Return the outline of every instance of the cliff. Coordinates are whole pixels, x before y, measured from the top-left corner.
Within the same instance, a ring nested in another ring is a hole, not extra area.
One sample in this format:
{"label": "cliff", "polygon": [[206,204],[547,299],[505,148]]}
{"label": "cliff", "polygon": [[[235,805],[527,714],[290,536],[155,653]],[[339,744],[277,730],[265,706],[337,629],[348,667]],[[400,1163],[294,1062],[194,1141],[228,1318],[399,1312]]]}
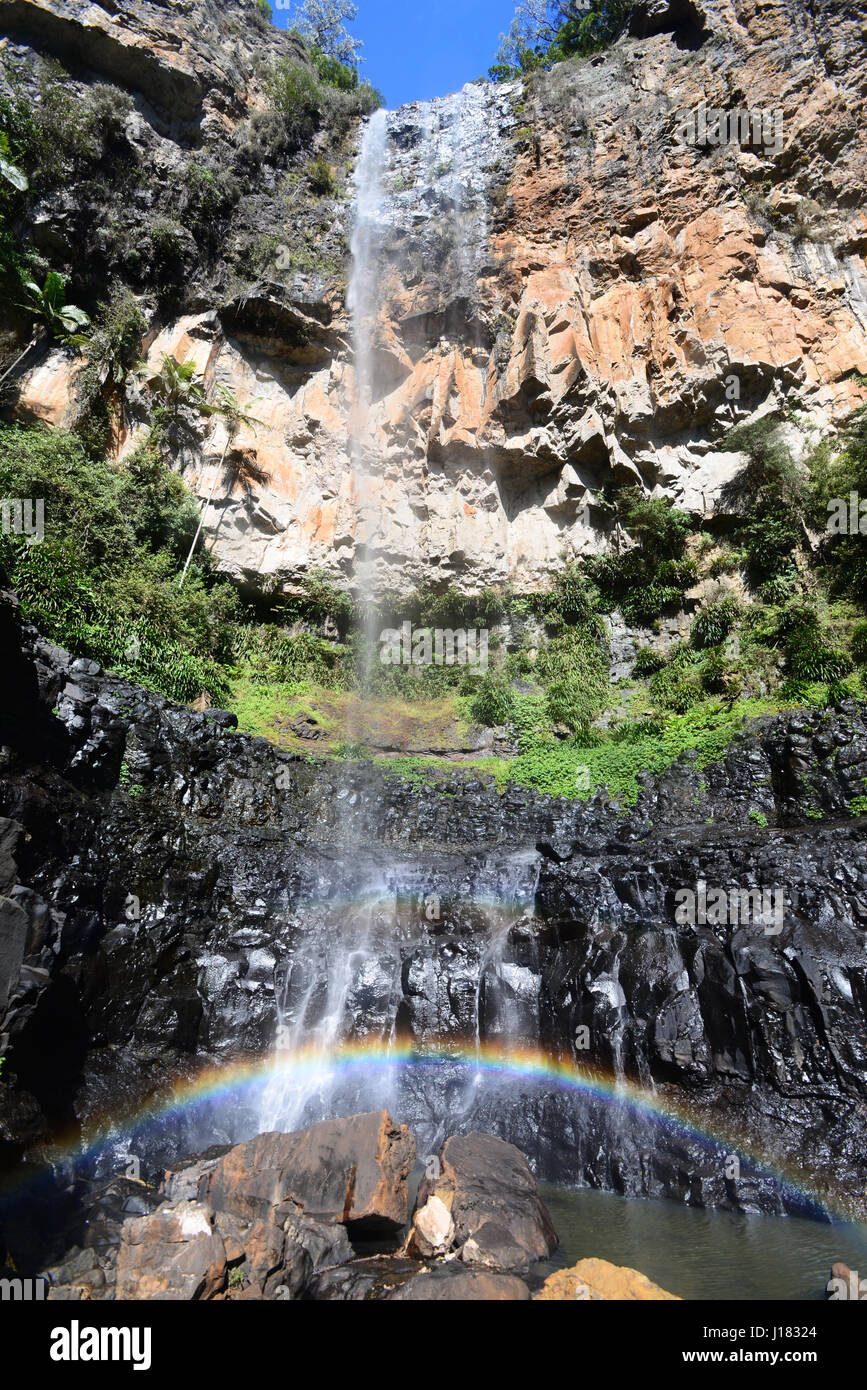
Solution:
{"label": "cliff", "polygon": [[[202,422],[176,449],[176,465],[203,501],[214,490],[205,530],[220,566],[250,589],[293,587],[312,570],[325,569],[351,588],[363,557],[373,560],[372,583],[389,590],[447,581],[469,591],[507,579],[523,590],[543,587],[567,554],[599,553],[616,543],[605,488],[632,481],[704,518],[721,515],[720,490],[743,460],[724,446],[730,426],[772,411],[785,413],[796,453],[816,441],[865,398],[867,334],[864,99],[864,16],[857,3],[650,2],[612,49],[506,86],[474,86],[455,96],[387,114],[377,168],[358,159],[357,115],[333,112],[292,151],[268,144],[266,71],[278,56],[308,62],[287,37],[259,24],[254,5],[130,5],[121,17],[69,0],[2,0],[0,11],[6,69],[31,70],[39,54],[62,59],[81,93],[108,80],[133,97],[120,138],[126,161],[145,162],[158,176],[107,229],[94,190],[52,191],[40,204],[34,236],[82,285],[111,272],[133,282],[146,313],[148,359],[155,370],[164,351],[194,363],[208,385],[230,386],[257,418],[227,441],[223,421]],[[58,423],[74,415],[77,365],[66,350],[54,350],[26,376],[18,409]],[[354,316],[347,302],[347,255],[353,205],[367,198],[366,292],[377,311]],[[189,230],[192,203],[166,192],[201,162],[239,185]],[[741,144],[697,144],[699,123],[720,110],[756,117]],[[143,436],[148,411],[130,382],[114,447],[124,457]],[[132,271],[150,246],[152,272],[168,236],[175,262],[170,293],[153,293],[153,277]],[[365,356],[371,419],[361,447],[351,414],[360,352]],[[171,202],[171,225],[154,252],[154,218]],[[329,166],[317,187],[311,154]]]}
{"label": "cliff", "polygon": [[[0,906],[0,1042],[13,1083],[0,1086],[0,1155],[40,1163],[49,1133],[79,1125],[92,1137],[106,1114],[146,1117],[124,1142],[150,1172],[178,1154],[266,1129],[303,1119],[308,1102],[350,1115],[387,1091],[426,1155],[452,1131],[489,1130],[523,1147],[541,1176],[620,1191],[752,1211],[811,1212],[799,1181],[861,1214],[865,1179],[864,1038],[865,821],[846,816],[846,802],[867,775],[867,723],[858,703],[764,720],[734,743],[724,760],[701,771],[689,751],[661,778],[645,778],[638,804],[625,816],[602,797],[583,803],[494,788],[458,775],[418,788],[367,764],[313,764],[233,731],[231,715],[187,711],[49,646],[4,608],[7,667],[18,652],[14,695],[32,709],[31,725],[55,729],[53,748],[8,732],[0,789],[3,859]],[[325,1047],[322,1072],[276,1092],[232,1092],[209,1108],[167,1114],[157,1126],[145,1121],[176,1080],[268,1053],[279,1019],[293,1045]],[[617,1092],[575,1092],[539,1077],[478,1072],[488,1050],[562,1057],[592,1075],[639,1078],[654,1111],[617,1104]],[[786,897],[772,923],[678,915],[679,889],[774,884]],[[327,1047],[347,1038],[382,1050],[381,1069],[330,1070]],[[438,1048],[438,1066],[387,1068],[394,1043]],[[733,1176],[726,1160],[740,1151],[762,1155]],[[99,1152],[104,1171],[118,1166],[110,1144]],[[691,1124],[664,1121],[667,1106]]]}

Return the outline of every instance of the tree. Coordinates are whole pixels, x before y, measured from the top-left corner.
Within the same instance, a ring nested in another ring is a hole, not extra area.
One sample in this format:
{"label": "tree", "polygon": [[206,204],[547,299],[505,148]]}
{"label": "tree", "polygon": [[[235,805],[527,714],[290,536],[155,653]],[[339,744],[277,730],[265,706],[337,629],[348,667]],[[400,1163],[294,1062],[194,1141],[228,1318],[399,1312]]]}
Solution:
{"label": "tree", "polygon": [[297,0],[292,18],[295,28],[308,45],[344,65],[357,66],[362,60],[358,52],[364,45],[349,34],[345,26],[357,18],[358,10],[354,0]]}
{"label": "tree", "polygon": [[496,80],[509,79],[538,67],[546,67],[573,56],[585,56],[606,47],[619,36],[634,5],[634,0],[520,0],[508,34],[502,35],[496,65],[490,69],[490,76]]}
{"label": "tree", "polygon": [[577,6],[570,0],[520,0],[508,34],[502,34],[500,47],[497,54],[497,63],[510,70],[524,70],[531,65],[531,56],[554,42],[562,25],[572,16]]}
{"label": "tree", "polygon": [[[181,406],[189,406],[206,414],[212,413],[212,407],[208,405],[201,381],[197,380],[195,363],[191,361],[179,362],[169,354],[163,353],[159,370],[151,375],[148,385],[154,397],[167,407],[172,416],[176,418]],[[147,363],[141,363],[139,370],[145,372],[151,371]]]}

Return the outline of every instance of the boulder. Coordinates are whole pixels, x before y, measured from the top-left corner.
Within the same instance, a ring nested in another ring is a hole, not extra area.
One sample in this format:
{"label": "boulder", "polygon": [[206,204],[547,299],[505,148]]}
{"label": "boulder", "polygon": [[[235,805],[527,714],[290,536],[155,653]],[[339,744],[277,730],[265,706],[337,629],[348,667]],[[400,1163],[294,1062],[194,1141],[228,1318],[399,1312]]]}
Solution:
{"label": "boulder", "polygon": [[117,1261],[117,1283],[116,1296],[118,1300],[195,1300],[211,1298],[223,1288],[226,1277],[226,1251],[221,1235],[214,1225],[213,1213],[200,1203],[186,1200],[176,1206],[159,1209],[150,1216],[128,1219],[123,1225]]}
{"label": "boulder", "polygon": [[535,1295],[535,1300],[548,1301],[576,1300],[587,1301],[607,1301],[626,1300],[649,1301],[680,1301],[679,1297],[662,1289],[641,1273],[629,1267],[621,1267],[601,1259],[589,1258],[580,1261],[571,1268],[557,1271],[546,1280],[540,1292]]}
{"label": "boulder", "polygon": [[287,1239],[306,1251],[310,1259],[313,1272],[317,1273],[322,1270],[342,1265],[353,1258],[355,1253],[348,1237],[345,1226],[330,1224],[307,1216],[299,1209],[287,1217],[283,1226]]}
{"label": "boulder", "polygon": [[451,1248],[455,1233],[455,1227],[449,1209],[437,1194],[432,1194],[423,1206],[415,1211],[411,1231],[407,1243],[407,1253],[426,1257],[445,1254]]}
{"label": "boulder", "polygon": [[414,1164],[416,1151],[413,1136],[406,1126],[395,1126],[386,1110],[346,1118],[323,1121],[291,1134],[265,1133],[233,1148],[200,1178],[199,1197],[213,1210],[228,1211],[249,1220],[274,1220],[280,1224],[299,1210],[321,1221],[347,1225],[357,1235],[393,1233],[406,1224],[408,1213],[407,1177]]}
{"label": "boulder", "polygon": [[[297,1298],[306,1289],[312,1270],[312,1261],[306,1250],[289,1237],[271,1221],[253,1221],[244,1235],[243,1261],[234,1266],[241,1274],[240,1295],[250,1298]],[[235,1282],[230,1276],[229,1285],[231,1293]]]}
{"label": "boulder", "polygon": [[495,1270],[510,1270],[523,1269],[528,1266],[527,1250],[502,1226],[492,1221],[485,1221],[475,1234],[467,1239],[461,1249],[461,1258],[464,1263],[480,1266]]}
{"label": "boulder", "polygon": [[[447,1210],[454,1228],[453,1243],[461,1250],[464,1261],[500,1270],[526,1270],[532,1262],[548,1257],[559,1242],[548,1212],[537,1193],[537,1181],[523,1152],[493,1135],[476,1133],[448,1138],[440,1153],[440,1177],[423,1181],[419,1190],[411,1239],[422,1249],[430,1231],[445,1236],[441,1207]],[[439,1205],[427,1211],[433,1201]]]}

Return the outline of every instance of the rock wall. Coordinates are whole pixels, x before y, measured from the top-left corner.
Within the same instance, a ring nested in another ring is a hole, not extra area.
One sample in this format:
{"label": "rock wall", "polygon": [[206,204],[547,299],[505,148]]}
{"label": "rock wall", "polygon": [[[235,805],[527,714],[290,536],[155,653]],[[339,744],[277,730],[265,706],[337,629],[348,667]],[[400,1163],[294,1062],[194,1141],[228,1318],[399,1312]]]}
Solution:
{"label": "rock wall", "polygon": [[[603,551],[611,540],[602,489],[632,480],[702,516],[714,515],[720,488],[739,464],[723,443],[730,426],[772,409],[800,421],[791,441],[801,451],[863,400],[867,353],[867,223],[862,203],[867,143],[860,115],[867,92],[863,11],[855,2],[665,0],[638,9],[630,32],[604,54],[559,65],[522,86],[467,87],[462,94],[390,113],[375,222],[376,322],[364,325],[372,395],[361,471],[354,408],[358,346],[339,276],[282,273],[279,247],[272,272],[224,300],[213,290],[194,314],[153,324],[149,361],[171,351],[251,401],[260,424],[242,429],[230,447],[207,519],[207,536],[222,566],[249,587],[295,585],[313,567],[355,584],[362,550],[373,559],[375,584],[403,591],[427,580],[471,589],[506,580],[535,589],[571,554]],[[154,112],[161,89],[171,86],[177,117],[201,102],[202,123],[236,119],[251,51],[212,37],[213,27],[142,2],[118,20],[66,0],[2,0],[0,25],[62,51],[111,31],[90,49],[120,83],[143,46],[152,49],[159,80],[137,65]],[[685,141],[684,121],[699,109],[765,113],[774,143],[708,146]],[[70,360],[57,352],[25,381],[22,408],[57,422],[67,413],[72,390]],[[226,439],[217,421],[195,446],[178,449],[177,465],[201,498],[208,496]],[[119,448],[124,454],[143,436],[143,416],[131,398]],[[336,199],[327,214],[343,234],[351,223],[351,206]],[[164,157],[173,135],[162,126],[156,140]],[[285,36],[260,36],[257,45],[286,44]]]}
{"label": "rock wall", "polygon": [[[50,752],[4,730],[0,809],[15,862],[4,861],[0,1049],[9,1059],[0,1092],[0,1138],[13,1158],[54,1131],[157,1100],[173,1077],[272,1050],[279,1010],[305,994],[303,1041],[314,1041],[334,1003],[330,986],[343,974],[337,1034],[372,1045],[396,1037],[453,1051],[439,1067],[339,1075],[334,1085],[278,1098],[266,1124],[261,1103],[238,1095],[222,1109],[192,1112],[136,1136],[137,1154],[155,1169],[169,1157],[273,1128],[330,1115],[388,1104],[396,1119],[412,1125],[423,1157],[451,1133],[483,1129],[519,1145],[544,1177],[750,1210],[803,1210],[805,1200],[748,1163],[733,1182],[724,1164],[733,1142],[799,1172],[861,1211],[865,1172],[866,867],[863,824],[844,810],[867,778],[867,716],[857,704],[765,720],[735,743],[723,761],[699,772],[689,754],[645,787],[635,808],[547,799],[514,788],[505,794],[461,777],[420,789],[361,764],[310,764],[231,730],[232,716],[183,710],[48,646],[29,632],[19,666],[31,706],[59,735]],[[527,1078],[479,1081],[473,1059],[478,1046],[539,1050],[640,1082],[649,1096],[687,1108],[695,1125],[719,1137],[712,1145],[632,1109]],[[684,921],[676,916],[677,892],[707,886],[783,889],[780,920],[769,935],[758,921]]]}

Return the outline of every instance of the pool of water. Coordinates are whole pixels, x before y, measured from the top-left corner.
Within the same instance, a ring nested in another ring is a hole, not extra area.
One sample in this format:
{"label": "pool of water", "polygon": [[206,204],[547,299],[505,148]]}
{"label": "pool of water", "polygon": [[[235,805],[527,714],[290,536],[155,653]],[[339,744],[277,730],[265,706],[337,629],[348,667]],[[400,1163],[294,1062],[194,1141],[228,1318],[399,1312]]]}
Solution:
{"label": "pool of water", "polygon": [[639,1270],[663,1288],[685,1299],[787,1300],[824,1299],[831,1263],[841,1261],[867,1278],[867,1227],[825,1224],[796,1218],[746,1215],[687,1207],[668,1202],[631,1200],[608,1193],[589,1190],[570,1190],[542,1183],[538,1188],[560,1237],[560,1246],[549,1263],[533,1270],[545,1273],[572,1265],[582,1258],[596,1257]]}

